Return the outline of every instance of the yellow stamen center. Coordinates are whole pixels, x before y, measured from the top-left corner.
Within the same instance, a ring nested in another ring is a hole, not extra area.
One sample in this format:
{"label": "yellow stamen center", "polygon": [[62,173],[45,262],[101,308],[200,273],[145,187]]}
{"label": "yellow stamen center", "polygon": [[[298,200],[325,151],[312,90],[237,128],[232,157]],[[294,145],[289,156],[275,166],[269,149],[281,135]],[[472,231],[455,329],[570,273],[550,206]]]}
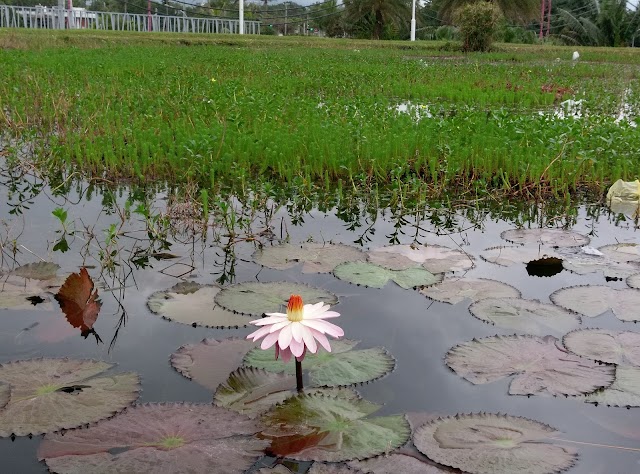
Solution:
{"label": "yellow stamen center", "polygon": [[299,295],[291,295],[288,302],[287,311],[287,317],[289,321],[294,322],[298,322],[303,320],[304,307],[302,297]]}

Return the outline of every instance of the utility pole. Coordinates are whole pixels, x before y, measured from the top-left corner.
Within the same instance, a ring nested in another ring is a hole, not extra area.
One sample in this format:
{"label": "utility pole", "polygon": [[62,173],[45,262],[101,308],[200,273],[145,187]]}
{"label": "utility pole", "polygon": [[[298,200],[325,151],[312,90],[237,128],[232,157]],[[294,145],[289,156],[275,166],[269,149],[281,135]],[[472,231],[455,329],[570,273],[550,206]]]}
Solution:
{"label": "utility pole", "polygon": [[288,2],[285,2],[285,20],[284,31],[284,35],[287,36],[287,31],[288,13]]}
{"label": "utility pole", "polygon": [[151,6],[151,0],[148,0],[148,6],[147,10],[148,16],[148,27],[147,31],[150,32],[152,28]]}
{"label": "utility pole", "polygon": [[[550,30],[551,8],[552,4],[552,0],[541,0],[541,11],[540,22],[539,39],[542,40],[545,36],[549,36]],[[546,28],[545,25],[545,19],[546,21]]]}
{"label": "utility pole", "polygon": [[244,0],[239,0],[239,34],[244,34]]}
{"label": "utility pole", "polygon": [[412,5],[412,13],[411,26],[410,41],[415,41],[416,27],[416,0],[413,0]]}

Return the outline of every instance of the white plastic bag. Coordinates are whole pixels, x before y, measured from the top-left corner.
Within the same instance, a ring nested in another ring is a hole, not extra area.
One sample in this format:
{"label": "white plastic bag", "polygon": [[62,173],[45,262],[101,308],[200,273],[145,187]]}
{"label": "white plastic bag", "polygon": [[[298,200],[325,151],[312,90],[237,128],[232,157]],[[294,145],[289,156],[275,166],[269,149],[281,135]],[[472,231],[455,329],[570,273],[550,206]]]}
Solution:
{"label": "white plastic bag", "polygon": [[638,180],[630,182],[626,182],[620,179],[611,186],[607,194],[607,203],[612,211],[615,213],[622,213],[634,219],[640,217],[640,183]]}

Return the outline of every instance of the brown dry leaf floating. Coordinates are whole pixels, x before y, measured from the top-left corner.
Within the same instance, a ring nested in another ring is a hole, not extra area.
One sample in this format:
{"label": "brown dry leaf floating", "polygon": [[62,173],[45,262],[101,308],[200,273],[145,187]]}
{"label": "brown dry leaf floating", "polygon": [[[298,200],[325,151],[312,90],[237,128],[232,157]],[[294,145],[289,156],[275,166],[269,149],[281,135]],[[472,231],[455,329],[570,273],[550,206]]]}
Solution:
{"label": "brown dry leaf floating", "polygon": [[75,328],[79,328],[83,337],[87,338],[89,334],[94,334],[98,342],[103,342],[93,328],[98,316],[102,304],[98,299],[98,293],[93,282],[86,269],[82,267],[79,273],[71,273],[55,296],[68,322]]}

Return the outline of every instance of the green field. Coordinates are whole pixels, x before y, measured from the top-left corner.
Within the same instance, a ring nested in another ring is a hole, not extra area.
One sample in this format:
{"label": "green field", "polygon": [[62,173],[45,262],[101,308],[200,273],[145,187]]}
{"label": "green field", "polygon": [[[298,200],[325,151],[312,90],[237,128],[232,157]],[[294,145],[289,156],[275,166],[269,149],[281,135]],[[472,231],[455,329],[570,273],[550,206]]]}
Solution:
{"label": "green field", "polygon": [[[640,54],[630,49],[580,48],[581,60],[571,62],[572,47],[498,45],[494,53],[462,55],[453,44],[429,42],[380,42],[288,37],[284,38],[5,30],[0,33],[0,125],[5,138],[5,154],[11,159],[25,142],[35,147],[35,161],[45,173],[70,173],[110,181],[193,183],[213,194],[230,185],[239,193],[259,183],[274,185],[296,182],[308,187],[391,190],[402,185],[425,196],[501,193],[529,198],[542,195],[573,196],[585,190],[601,193],[613,180],[637,178],[640,135],[632,123],[640,107],[638,72]],[[567,100],[580,101],[580,117],[561,116]]]}

